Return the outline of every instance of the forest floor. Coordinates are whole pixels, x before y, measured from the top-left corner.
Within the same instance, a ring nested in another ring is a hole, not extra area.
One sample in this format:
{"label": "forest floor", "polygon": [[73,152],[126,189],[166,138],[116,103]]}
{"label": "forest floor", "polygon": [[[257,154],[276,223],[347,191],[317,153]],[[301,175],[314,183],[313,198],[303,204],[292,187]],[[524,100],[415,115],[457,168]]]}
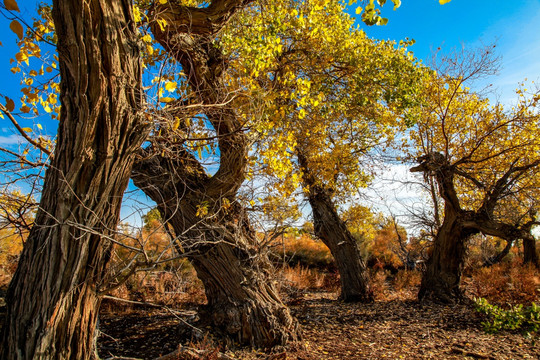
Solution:
{"label": "forest floor", "polygon": [[[219,335],[211,332],[211,328],[201,323],[194,308],[177,312],[167,310],[131,309],[123,315],[112,312],[102,312],[100,327],[102,334],[98,341],[99,352],[102,359],[117,357],[144,359],[153,359],[177,350],[181,344],[188,349],[206,349],[210,355],[198,357],[169,357],[173,359],[263,359],[271,360],[296,359],[300,360],[349,359],[540,359],[540,336],[527,337],[520,333],[502,332],[498,334],[488,334],[483,331],[481,322],[485,319],[469,305],[445,306],[420,304],[413,300],[376,301],[370,304],[352,304],[339,301],[335,293],[305,291],[290,300],[288,305],[302,326],[303,339],[285,348],[274,349],[271,353],[237,348],[232,344],[226,345],[215,342]],[[220,356],[213,352],[217,347],[220,351]]]}

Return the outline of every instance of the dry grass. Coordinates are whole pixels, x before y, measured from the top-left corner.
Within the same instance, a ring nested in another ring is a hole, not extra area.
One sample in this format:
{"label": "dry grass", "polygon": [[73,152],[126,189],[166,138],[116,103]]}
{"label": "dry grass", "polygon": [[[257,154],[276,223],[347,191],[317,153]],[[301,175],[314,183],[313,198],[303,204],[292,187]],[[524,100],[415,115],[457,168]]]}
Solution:
{"label": "dry grass", "polygon": [[470,296],[486,298],[491,303],[502,305],[529,304],[532,302],[537,302],[540,298],[540,273],[538,269],[531,265],[523,266],[517,258],[515,261],[499,264],[489,267],[480,268],[472,271],[471,276],[463,281]]}
{"label": "dry grass", "polygon": [[[122,299],[147,303],[165,306],[173,308],[179,308],[196,304],[202,304],[206,303],[206,298],[202,282],[197,277],[195,271],[188,261],[183,261],[180,266],[173,270],[137,273],[121,286],[112,291],[109,295]],[[102,307],[102,311],[111,312],[127,312],[131,311],[131,306],[123,303],[117,303],[105,302]]]}
{"label": "dry grass", "polygon": [[306,234],[299,236],[288,235],[275,240],[272,247],[272,253],[276,256],[292,266],[300,265],[305,267],[323,269],[329,269],[333,267],[333,258],[330,251],[323,242]]}

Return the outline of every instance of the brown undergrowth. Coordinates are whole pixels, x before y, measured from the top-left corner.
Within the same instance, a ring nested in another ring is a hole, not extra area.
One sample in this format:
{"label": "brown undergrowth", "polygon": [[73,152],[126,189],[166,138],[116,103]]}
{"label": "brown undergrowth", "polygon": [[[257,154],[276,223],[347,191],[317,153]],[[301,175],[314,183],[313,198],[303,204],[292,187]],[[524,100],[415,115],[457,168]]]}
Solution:
{"label": "brown undergrowth", "polygon": [[[369,270],[376,301],[371,304],[347,304],[338,300],[339,277],[328,258],[329,253],[322,243],[307,237],[298,244],[291,240],[284,241],[273,249],[274,254],[286,254],[275,261],[275,275],[283,300],[302,324],[304,340],[269,352],[237,348],[233,342],[224,342],[219,333],[199,317],[199,307],[206,302],[202,285],[188,261],[181,260],[172,266],[149,272],[140,272],[109,294],[101,309],[99,352],[102,358],[121,356],[139,359],[152,359],[176,351],[180,360],[179,345],[194,359],[353,359],[462,359],[466,358],[489,359],[535,359],[540,357],[539,337],[525,337],[518,332],[503,332],[495,335],[484,333],[482,323],[486,319],[471,307],[462,305],[451,307],[417,304],[416,297],[421,278],[421,272],[401,269],[396,271],[396,263],[390,269],[380,264]],[[517,256],[509,261],[487,268],[466,269],[462,286],[469,297],[484,297],[494,305],[527,304],[540,299],[540,276],[537,268],[522,265]]]}

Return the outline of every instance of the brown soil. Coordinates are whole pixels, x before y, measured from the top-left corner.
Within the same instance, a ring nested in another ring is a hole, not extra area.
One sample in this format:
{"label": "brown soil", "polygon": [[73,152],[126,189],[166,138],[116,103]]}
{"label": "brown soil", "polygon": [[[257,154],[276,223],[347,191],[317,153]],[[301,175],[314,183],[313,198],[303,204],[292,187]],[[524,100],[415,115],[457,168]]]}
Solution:
{"label": "brown soil", "polygon": [[[220,335],[212,332],[211,328],[200,323],[194,310],[176,314],[163,310],[139,309],[122,316],[111,314],[102,314],[100,328],[103,333],[98,340],[99,352],[103,359],[120,356],[142,359],[152,359],[178,349],[180,344],[193,348],[214,349],[219,346],[226,359],[302,359],[306,360],[335,359],[540,359],[540,339],[538,335],[527,337],[519,333],[486,334],[482,329],[482,316],[469,306],[463,305],[448,307],[436,305],[422,305],[414,301],[379,301],[369,304],[348,304],[337,300],[335,294],[319,292],[315,293],[305,293],[290,304],[293,312],[303,326],[303,341],[269,352],[239,349],[231,345],[215,345]],[[216,358],[215,353],[207,359]]]}

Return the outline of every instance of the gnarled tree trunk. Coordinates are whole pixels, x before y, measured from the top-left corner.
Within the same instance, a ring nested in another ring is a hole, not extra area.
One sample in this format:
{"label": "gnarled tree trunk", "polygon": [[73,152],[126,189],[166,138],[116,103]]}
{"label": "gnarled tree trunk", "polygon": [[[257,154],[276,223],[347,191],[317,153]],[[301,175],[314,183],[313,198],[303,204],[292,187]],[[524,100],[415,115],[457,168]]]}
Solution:
{"label": "gnarled tree trunk", "polygon": [[156,202],[163,218],[174,228],[178,248],[191,260],[204,285],[213,322],[240,343],[261,347],[280,345],[297,338],[299,333],[298,324],[280,300],[274,285],[268,275],[268,261],[265,255],[258,252],[255,235],[251,229],[244,211],[236,200],[237,192],[245,178],[249,142],[244,132],[243,121],[236,116],[235,102],[230,99],[224,74],[227,64],[215,36],[235,12],[252,0],[214,0],[205,8],[186,7],[175,3],[169,3],[155,10],[169,22],[165,30],[156,25],[151,28],[157,41],[181,64],[188,81],[193,102],[202,105],[198,110],[205,115],[216,134],[216,141],[219,148],[219,168],[213,176],[208,175],[199,161],[180,144],[168,144],[167,157],[152,153],[152,147],[148,148],[134,169],[133,177],[134,183]]}
{"label": "gnarled tree trunk", "polygon": [[112,1],[106,0],[69,1],[54,0],[53,5],[53,17],[58,38],[58,53],[61,77],[60,98],[62,106],[57,144],[51,164],[46,174],[42,196],[34,225],[25,244],[16,273],[9,287],[7,298],[7,311],[0,359],[89,359],[93,356],[92,347],[100,299],[98,291],[109,256],[109,243],[102,238],[114,235],[117,226],[122,196],[129,180],[134,152],[144,140],[146,127],[139,113],[142,105],[141,66],[131,2],[127,0]]}
{"label": "gnarled tree trunk", "polygon": [[[265,253],[260,253],[257,247],[255,234],[242,207],[234,201],[234,194],[220,196],[211,189],[205,190],[211,179],[204,172],[196,160],[188,161],[189,154],[183,152],[183,161],[172,161],[159,156],[154,156],[136,164],[133,175],[134,183],[156,202],[163,218],[172,226],[177,237],[176,244],[192,263],[204,285],[208,304],[207,311],[213,323],[238,342],[257,347],[268,347],[276,345],[283,345],[298,338],[299,334],[298,324],[281,301],[277,292],[274,281],[270,277],[270,265]],[[203,202],[207,205],[209,214],[205,216],[197,215],[198,210]],[[233,205],[224,208],[221,204],[229,202]],[[216,196],[210,196],[213,192]]]}
{"label": "gnarled tree trunk", "polygon": [[466,253],[466,242],[471,235],[480,232],[473,226],[466,226],[466,224],[473,225],[475,213],[463,210],[456,192],[454,181],[454,170],[445,157],[439,153],[430,153],[418,159],[421,165],[411,168],[410,172],[424,172],[425,176],[434,176],[438,186],[438,190],[445,203],[444,219],[434,240],[432,253],[428,261],[426,271],[423,276],[418,296],[419,300],[430,300],[441,303],[454,303],[463,299],[462,293],[459,287]]}
{"label": "gnarled tree trunk", "polygon": [[463,299],[463,295],[460,289],[460,284],[466,253],[466,242],[470,236],[479,232],[476,230],[464,228],[464,222],[461,214],[458,214],[447,206],[445,210],[444,220],[435,238],[432,253],[427,263],[426,271],[423,276],[418,296],[419,300],[424,300],[428,299],[440,303],[454,303]]}
{"label": "gnarled tree trunk", "polygon": [[513,244],[513,240],[508,240],[504,249],[497,254],[488,258],[482,265],[482,267],[489,267],[501,262],[504,257],[509,254],[510,251]]}
{"label": "gnarled tree trunk", "polygon": [[341,219],[333,202],[329,190],[318,184],[310,170],[308,160],[299,148],[297,154],[301,168],[303,173],[302,178],[303,183],[308,189],[308,200],[312,208],[315,233],[331,251],[340,275],[341,291],[341,297],[344,301],[351,302],[368,302],[373,301],[372,291],[369,288],[369,280],[366,269],[366,266],[360,254],[356,240],[347,228],[345,222]]}
{"label": "gnarled tree trunk", "polygon": [[529,231],[528,235],[523,237],[524,261],[525,264],[532,264],[537,267],[539,266],[538,255],[537,256],[536,245],[536,240],[533,235]]}

